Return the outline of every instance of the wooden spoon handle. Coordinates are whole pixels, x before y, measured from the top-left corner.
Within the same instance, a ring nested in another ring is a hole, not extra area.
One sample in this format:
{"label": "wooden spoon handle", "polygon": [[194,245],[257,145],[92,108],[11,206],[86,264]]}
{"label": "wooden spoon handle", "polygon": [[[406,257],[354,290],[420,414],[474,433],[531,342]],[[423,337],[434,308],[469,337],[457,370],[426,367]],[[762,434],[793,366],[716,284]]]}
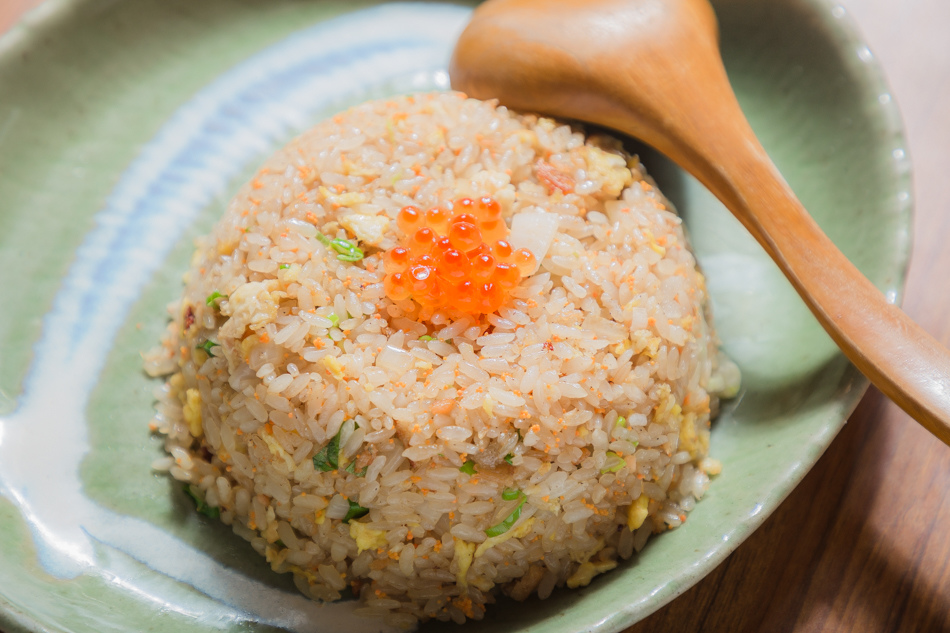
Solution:
{"label": "wooden spoon handle", "polygon": [[841,253],[805,210],[750,133],[742,137],[725,160],[733,162],[729,172],[740,175],[730,183],[733,187],[715,193],[727,204],[773,258],[797,290],[818,320],[846,355],[879,389],[942,441],[950,445],[950,352],[893,304]]}
{"label": "wooden spoon handle", "polygon": [[950,352],[887,299],[834,245],[803,207],[762,148],[746,120],[730,86],[716,49],[704,57],[707,68],[690,70],[691,79],[674,87],[675,97],[665,106],[673,110],[686,99],[693,99],[693,105],[674,113],[682,122],[660,134],[643,132],[638,113],[617,126],[624,131],[642,135],[699,179],[735,214],[781,268],[824,328],[851,361],[880,390],[946,444],[950,445]]}

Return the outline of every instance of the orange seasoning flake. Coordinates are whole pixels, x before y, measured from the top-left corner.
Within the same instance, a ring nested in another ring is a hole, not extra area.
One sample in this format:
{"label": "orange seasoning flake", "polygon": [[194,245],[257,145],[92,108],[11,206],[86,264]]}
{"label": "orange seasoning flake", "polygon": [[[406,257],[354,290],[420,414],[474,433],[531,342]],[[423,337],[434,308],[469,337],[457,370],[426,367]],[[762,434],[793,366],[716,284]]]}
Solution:
{"label": "orange seasoning flake", "polygon": [[495,312],[502,306],[511,290],[537,266],[534,255],[526,249],[515,250],[507,241],[509,230],[502,217],[500,206],[493,198],[486,196],[478,199],[461,198],[452,203],[443,203],[424,212],[413,206],[404,207],[397,216],[397,225],[405,237],[400,244],[385,253],[383,259],[385,272],[384,287],[388,297],[394,301],[413,300],[430,311],[449,306],[476,315]]}

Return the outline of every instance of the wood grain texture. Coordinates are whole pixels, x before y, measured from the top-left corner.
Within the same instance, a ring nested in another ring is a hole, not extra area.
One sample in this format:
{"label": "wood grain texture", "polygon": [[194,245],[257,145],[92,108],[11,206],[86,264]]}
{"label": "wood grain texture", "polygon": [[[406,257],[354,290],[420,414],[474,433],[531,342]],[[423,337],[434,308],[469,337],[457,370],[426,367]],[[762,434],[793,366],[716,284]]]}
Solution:
{"label": "wood grain texture", "polygon": [[[625,633],[749,631],[848,631],[861,632],[950,630],[950,494],[950,450],[872,389],[813,471],[754,535],[699,585]],[[904,304],[907,313],[945,345],[950,343],[950,299],[946,281],[950,276],[950,175],[950,2],[942,0],[838,0],[852,14],[884,68],[904,116],[915,173],[916,216],[914,251]],[[40,0],[0,0],[0,32],[5,29],[24,11]]]}
{"label": "wood grain texture", "polygon": [[[950,500],[950,450],[872,388],[816,467],[764,525],[713,573],[688,592],[625,633],[749,631],[790,632],[821,631],[862,632],[950,630]],[[884,70],[904,117],[914,169],[916,207],[913,256],[903,305],[908,314],[946,346],[950,340],[950,298],[945,281],[950,277],[950,251],[946,244],[950,231],[950,95],[950,4],[943,0],[839,0],[852,15]]]}

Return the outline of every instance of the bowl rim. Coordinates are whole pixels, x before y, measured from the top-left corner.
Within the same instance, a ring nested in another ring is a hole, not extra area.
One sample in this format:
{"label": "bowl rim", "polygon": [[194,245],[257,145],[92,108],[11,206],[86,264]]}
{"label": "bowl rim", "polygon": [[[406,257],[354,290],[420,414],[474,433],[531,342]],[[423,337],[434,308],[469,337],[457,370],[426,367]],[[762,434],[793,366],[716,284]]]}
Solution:
{"label": "bowl rim", "polygon": [[[904,198],[895,197],[895,214],[902,218],[907,227],[911,227],[913,219],[913,179],[905,130],[899,108],[880,65],[866,44],[853,17],[845,8],[831,0],[787,0],[808,8],[813,15],[820,20],[820,26],[841,50],[855,51],[846,67],[863,92],[888,98],[878,100],[880,119],[884,126],[882,133],[895,140],[895,148],[904,151],[904,159],[891,161],[892,177],[896,190],[910,194]],[[691,568],[690,578],[685,582],[669,584],[650,594],[648,606],[642,603],[624,604],[615,612],[606,614],[583,630],[606,633],[626,628],[669,603],[711,572],[731,554],[747,537],[763,523],[815,464],[854,410],[867,388],[868,382],[861,376],[859,388],[854,388],[840,401],[833,420],[823,427],[824,432],[815,437],[815,448],[784,483],[783,489],[767,501],[763,511],[739,521],[729,533],[730,537]],[[0,36],[0,54],[9,53],[9,49],[24,45],[67,20],[82,6],[91,4],[96,0],[46,0],[25,13]],[[0,623],[11,632],[52,631],[40,620],[23,611],[0,595]],[[909,230],[907,236],[900,236],[893,258],[899,266],[892,288],[897,304],[903,299],[911,249],[911,238]],[[558,627],[547,620],[523,630],[577,631],[578,622],[566,622]]]}

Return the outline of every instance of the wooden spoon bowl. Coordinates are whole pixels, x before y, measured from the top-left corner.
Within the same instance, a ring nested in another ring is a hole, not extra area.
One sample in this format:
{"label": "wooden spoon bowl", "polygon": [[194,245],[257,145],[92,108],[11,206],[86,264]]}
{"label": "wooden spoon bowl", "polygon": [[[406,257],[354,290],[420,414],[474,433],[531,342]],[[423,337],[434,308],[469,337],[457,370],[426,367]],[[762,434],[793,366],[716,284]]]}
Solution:
{"label": "wooden spoon bowl", "polygon": [[883,296],[830,241],[799,202],[754,135],[735,98],[719,55],[715,14],[706,0],[491,0],[479,7],[457,44],[449,69],[453,87],[479,99],[496,98],[511,108],[600,124],[638,138],[658,149],[703,183],[743,224],[771,256],[842,351],[871,382],[938,438],[950,445],[950,353]]}

